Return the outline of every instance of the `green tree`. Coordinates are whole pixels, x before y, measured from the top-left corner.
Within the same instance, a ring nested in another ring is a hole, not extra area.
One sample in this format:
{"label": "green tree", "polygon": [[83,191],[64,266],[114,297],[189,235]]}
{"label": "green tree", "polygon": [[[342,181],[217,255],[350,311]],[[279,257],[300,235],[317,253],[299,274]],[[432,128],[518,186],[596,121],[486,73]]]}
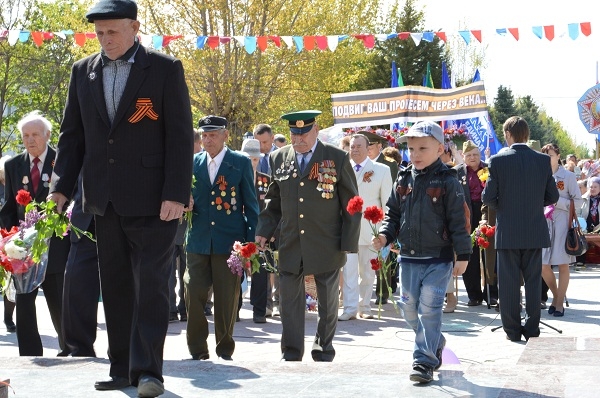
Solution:
{"label": "green tree", "polygon": [[[76,60],[96,50],[98,44],[91,41],[86,43],[83,48],[76,46],[72,35],[66,35],[62,39],[54,32],[54,37],[45,41],[39,48],[31,40],[11,46],[5,41],[0,42],[0,56],[2,60],[0,67],[0,102],[6,115],[1,121],[2,135],[1,148],[20,152],[22,148],[20,136],[16,130],[16,122],[25,114],[33,110],[40,110],[49,118],[57,132],[61,120],[67,93],[71,65]],[[90,25],[85,20],[84,15],[92,2],[81,2],[74,0],[64,0],[52,3],[41,1],[0,0],[20,9],[23,11],[11,16],[10,29],[21,29],[25,31],[58,32],[68,28],[78,32],[90,31]],[[52,142],[56,142],[58,134],[54,133],[51,138]]]}
{"label": "green tree", "polygon": [[509,88],[500,85],[498,88],[497,95],[493,102],[493,106],[489,110],[492,123],[499,139],[501,139],[504,143],[503,131],[502,127],[504,123],[508,118],[517,114],[514,96]]}
{"label": "green tree", "polygon": [[[448,61],[437,35],[432,42],[422,40],[418,46],[411,38],[404,40],[394,38],[383,41],[378,41],[371,56],[365,56],[367,71],[363,78],[358,81],[353,87],[354,90],[363,90],[385,88],[390,87],[391,79],[391,64],[394,60],[401,72],[404,84],[421,86],[426,72],[427,62],[430,62],[434,87],[440,88],[441,84],[441,67],[442,61]],[[396,1],[392,4],[384,21],[377,27],[380,32],[392,29],[392,33],[409,32],[424,32],[424,12],[416,8],[416,0],[408,0],[402,4]]]}
{"label": "green tree", "polygon": [[[233,39],[229,44],[222,44],[216,49],[198,50],[192,47],[178,44],[170,46],[167,51],[181,59],[185,66],[192,104],[196,115],[218,114],[229,119],[232,136],[230,144],[239,147],[243,133],[252,129],[254,124],[262,122],[270,123],[282,131],[288,131],[278,117],[286,111],[314,108],[326,111],[318,120],[322,125],[333,119],[330,113],[330,93],[347,91],[352,82],[358,78],[365,67],[355,60],[364,56],[363,44],[355,40],[343,40],[335,52],[317,50],[296,52],[296,48],[288,48],[282,41],[280,49],[270,40],[266,51],[257,50],[251,55]],[[360,2],[349,2],[342,0],[325,0],[316,4],[302,0],[289,0],[241,2],[169,0],[164,3],[141,0],[140,4],[143,29],[161,34],[185,33],[195,36],[243,36],[294,35],[303,36],[308,34],[335,35],[347,32],[369,31],[376,16],[379,2],[375,0]]]}

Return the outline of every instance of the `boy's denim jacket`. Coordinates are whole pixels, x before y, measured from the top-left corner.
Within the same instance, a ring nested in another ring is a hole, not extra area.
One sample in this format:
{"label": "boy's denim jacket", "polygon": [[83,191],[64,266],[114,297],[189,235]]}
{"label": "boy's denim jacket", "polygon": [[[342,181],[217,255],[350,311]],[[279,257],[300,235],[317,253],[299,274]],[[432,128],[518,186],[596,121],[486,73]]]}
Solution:
{"label": "boy's denim jacket", "polygon": [[458,260],[468,260],[472,250],[470,234],[470,213],[464,197],[464,191],[456,176],[456,171],[449,168],[439,159],[424,170],[417,171],[411,166],[400,172],[387,203],[388,211],[379,232],[385,235],[388,243],[398,239],[401,245],[401,256],[414,257],[430,257],[453,261],[455,252]]}

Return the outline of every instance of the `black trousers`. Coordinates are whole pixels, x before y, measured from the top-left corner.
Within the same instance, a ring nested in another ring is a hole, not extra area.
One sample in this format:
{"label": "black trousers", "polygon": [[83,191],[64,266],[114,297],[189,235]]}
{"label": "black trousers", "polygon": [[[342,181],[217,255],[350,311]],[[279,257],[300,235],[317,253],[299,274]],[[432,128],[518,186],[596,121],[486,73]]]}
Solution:
{"label": "black trousers", "polygon": [[252,276],[250,291],[250,302],[253,307],[253,316],[266,316],[268,292],[270,285],[269,281],[270,279],[270,274],[261,266],[258,272],[254,273]]}
{"label": "black trousers", "polygon": [[98,303],[100,292],[100,281],[96,243],[82,235],[80,241],[72,241],[64,276],[63,309],[62,325],[65,341],[71,355],[75,357],[95,357],[94,343],[96,339]]}
{"label": "black trousers", "polygon": [[[16,299],[16,313],[17,335],[20,356],[43,356],[43,348],[41,338],[38,329],[36,309],[36,300],[39,288],[27,294],[17,294]],[[50,274],[46,274],[44,282],[41,284],[50,314],[52,322],[58,337],[60,350],[59,355],[66,355],[65,346],[61,324],[62,310],[62,298],[64,277],[63,273],[54,273]]]}
{"label": "black trousers", "polygon": [[109,202],[104,215],[95,217],[102,294],[105,313],[109,347],[110,376],[129,378],[132,385],[137,386],[139,377],[145,373],[162,381],[163,349],[169,321],[169,302],[168,283],[172,265],[173,247],[178,220],[167,222],[160,220],[159,216],[135,217],[119,216]]}
{"label": "black trousers", "polygon": [[[470,300],[475,300],[480,301],[487,300],[487,295],[485,298],[482,290],[481,277],[482,276],[480,266],[480,251],[478,246],[474,243],[472,253],[469,260],[466,271],[464,272],[462,276],[466,291]],[[482,216],[481,210],[482,202],[480,201],[473,201],[471,204],[471,232],[473,232],[479,224]]]}

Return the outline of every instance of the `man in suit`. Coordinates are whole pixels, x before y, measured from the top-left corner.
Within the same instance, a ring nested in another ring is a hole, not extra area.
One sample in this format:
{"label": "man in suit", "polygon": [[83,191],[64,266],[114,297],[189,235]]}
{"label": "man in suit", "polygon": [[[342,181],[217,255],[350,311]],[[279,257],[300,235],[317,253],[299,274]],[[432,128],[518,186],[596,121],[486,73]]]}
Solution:
{"label": "man in suit", "polygon": [[231,150],[224,145],[229,136],[226,118],[210,115],[200,120],[199,126],[202,130],[202,138],[204,151],[194,157],[193,172],[197,182],[192,190],[193,202],[192,228],[188,231],[187,242],[187,271],[184,277],[186,305],[188,312],[187,335],[188,348],[193,360],[205,360],[209,358],[207,340],[209,332],[207,319],[204,313],[209,289],[212,285],[214,294],[214,322],[217,356],[225,360],[231,360],[235,347],[233,331],[236,320],[238,301],[240,290],[240,275],[232,273],[227,262],[235,242],[254,242],[258,213],[258,203],[255,190],[253,169],[250,159],[241,153]]}
{"label": "man in suit", "polygon": [[[371,267],[369,260],[376,257],[371,245],[371,240],[373,236],[373,231],[368,221],[362,217],[361,223],[358,254],[348,254],[347,261],[343,268],[343,287],[344,307],[343,312],[338,318],[339,322],[354,319],[358,316],[364,319],[372,319],[370,303],[375,277],[375,272]],[[350,143],[350,162],[355,172],[359,193],[364,202],[363,207],[376,206],[385,210],[385,205],[391,193],[393,184],[388,166],[371,160],[368,156],[368,150],[369,142],[366,136],[359,132],[352,136]]]}
{"label": "man in suit", "polygon": [[102,48],[101,52],[76,62],[73,66],[58,146],[51,196],[61,210],[72,193],[81,171],[83,190],[83,211],[95,216],[102,293],[109,342],[110,380],[97,382],[95,388],[101,390],[121,389],[131,385],[137,386],[139,397],[153,397],[164,393],[162,372],[163,350],[169,319],[168,283],[172,260],[173,244],[179,219],[189,201],[192,176],[193,128],[188,91],[181,61],[144,47],[137,40],[140,24],[137,20],[137,4],[131,0],[99,0],[85,16],[95,24],[95,32]]}
{"label": "man in suit", "polygon": [[[392,180],[392,182],[395,182],[397,178],[399,170],[399,165],[394,161],[387,160],[382,152],[387,142],[385,138],[375,133],[364,131],[363,133],[369,140],[368,156],[372,161],[384,164],[389,167]],[[375,289],[377,293],[376,304],[379,304],[380,299],[382,304],[387,304],[389,296],[389,292],[387,286],[381,287],[381,281],[378,272],[376,276],[377,283]],[[396,291],[397,285],[396,279],[398,267],[396,263],[396,256],[394,253],[390,253],[390,261],[394,262],[393,266],[389,268],[387,278],[394,292]],[[382,293],[380,298],[379,294],[380,290]]]}
{"label": "man in suit", "polygon": [[[98,303],[100,292],[100,279],[98,265],[98,259],[96,242],[83,235],[72,232],[70,236],[71,244],[65,271],[64,279],[62,325],[64,333],[65,342],[69,350],[70,355],[74,357],[95,357],[94,343],[96,339]],[[83,212],[81,178],[79,178],[72,205],[70,220],[74,226],[95,236],[95,223],[93,214]]]}
{"label": "man in suit", "polygon": [[[529,129],[527,122],[522,117],[514,116],[506,120],[503,129],[506,141],[510,148],[502,151],[490,159],[490,175],[482,195],[483,203],[496,210],[496,222],[495,245],[498,256],[498,269],[500,312],[504,330],[511,341],[520,341],[522,334],[526,339],[539,336],[542,257],[542,248],[551,246],[544,211],[544,206],[556,203],[559,197],[548,156],[534,151],[528,147]],[[525,281],[526,311],[527,315],[523,327],[520,318],[520,273]]]}
{"label": "man in suit", "polygon": [[282,339],[281,346],[283,359],[287,361],[301,361],[304,353],[304,331],[306,304],[304,275],[314,275],[318,298],[318,326],[311,353],[314,361],[333,361],[335,353],[332,341],[336,330],[339,299],[339,269],[346,263],[346,253],[357,253],[360,224],[360,214],[350,215],[346,209],[348,201],[358,194],[356,179],[347,153],[333,146],[323,143],[317,139],[319,129],[314,118],[322,112],[313,110],[288,113],[281,117],[289,122],[292,144],[272,153],[270,163],[273,178],[265,199],[270,201],[260,215],[256,241],[263,250],[281,221],[281,239],[279,246],[280,299],[282,327]]}
{"label": "man in suit", "polygon": [[[22,189],[28,191],[35,202],[44,202],[48,194],[49,185],[56,152],[46,144],[50,138],[52,125],[39,111],[34,111],[24,116],[17,124],[21,134],[25,151],[6,162],[5,167],[5,204],[0,211],[0,220],[2,227],[8,229],[19,225],[19,221],[24,220],[25,214],[25,206],[19,205],[16,201],[17,192]],[[42,287],[54,327],[57,333],[60,347],[59,356],[64,356],[68,354],[61,325],[63,285],[63,276],[70,243],[68,238],[54,237],[50,239],[46,275]],[[39,292],[37,288],[29,293],[17,294],[18,304],[16,308],[17,334],[20,356],[43,356],[42,342],[38,331],[35,300]]]}

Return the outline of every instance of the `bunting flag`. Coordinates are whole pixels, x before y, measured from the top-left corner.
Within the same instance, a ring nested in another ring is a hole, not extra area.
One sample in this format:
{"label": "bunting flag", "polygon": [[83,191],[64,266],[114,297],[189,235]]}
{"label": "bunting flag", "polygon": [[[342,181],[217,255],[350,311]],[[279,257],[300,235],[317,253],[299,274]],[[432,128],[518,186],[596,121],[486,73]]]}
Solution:
{"label": "bunting flag", "polygon": [[[244,48],[248,54],[254,54],[257,49],[261,52],[268,51],[270,47],[282,48],[281,44],[282,40],[288,49],[293,49],[298,53],[304,50],[309,51],[322,50],[336,51],[339,43],[350,37],[362,42],[365,48],[370,49],[374,48],[376,41],[384,41],[397,39],[402,40],[412,39],[417,47],[423,41],[429,43],[433,42],[436,37],[445,45],[448,40],[448,35],[462,37],[466,44],[477,43],[484,43],[482,29],[470,29],[455,32],[441,31],[405,32],[378,34],[361,33],[363,34],[289,36],[270,35],[266,36],[237,36],[233,37],[223,36],[159,35],[148,34],[142,35],[143,43],[156,49],[161,49],[167,47],[175,40],[185,40],[199,50],[208,48],[215,49],[222,45],[230,44],[233,38],[235,44]],[[94,32],[75,32],[71,30],[62,30],[57,32],[10,30],[0,30],[0,41],[7,40],[10,46],[31,41],[38,47],[42,46],[45,41],[56,39],[65,40],[71,37],[76,45],[82,47],[88,40],[96,37]],[[568,23],[566,28],[559,28],[559,39],[566,39],[577,40],[592,35],[591,22]],[[556,25],[532,26],[531,30],[534,36],[540,39],[544,38],[552,42],[556,37]],[[509,32],[516,42],[520,40],[520,29],[516,27],[506,28],[489,29],[493,35],[508,37]]]}

